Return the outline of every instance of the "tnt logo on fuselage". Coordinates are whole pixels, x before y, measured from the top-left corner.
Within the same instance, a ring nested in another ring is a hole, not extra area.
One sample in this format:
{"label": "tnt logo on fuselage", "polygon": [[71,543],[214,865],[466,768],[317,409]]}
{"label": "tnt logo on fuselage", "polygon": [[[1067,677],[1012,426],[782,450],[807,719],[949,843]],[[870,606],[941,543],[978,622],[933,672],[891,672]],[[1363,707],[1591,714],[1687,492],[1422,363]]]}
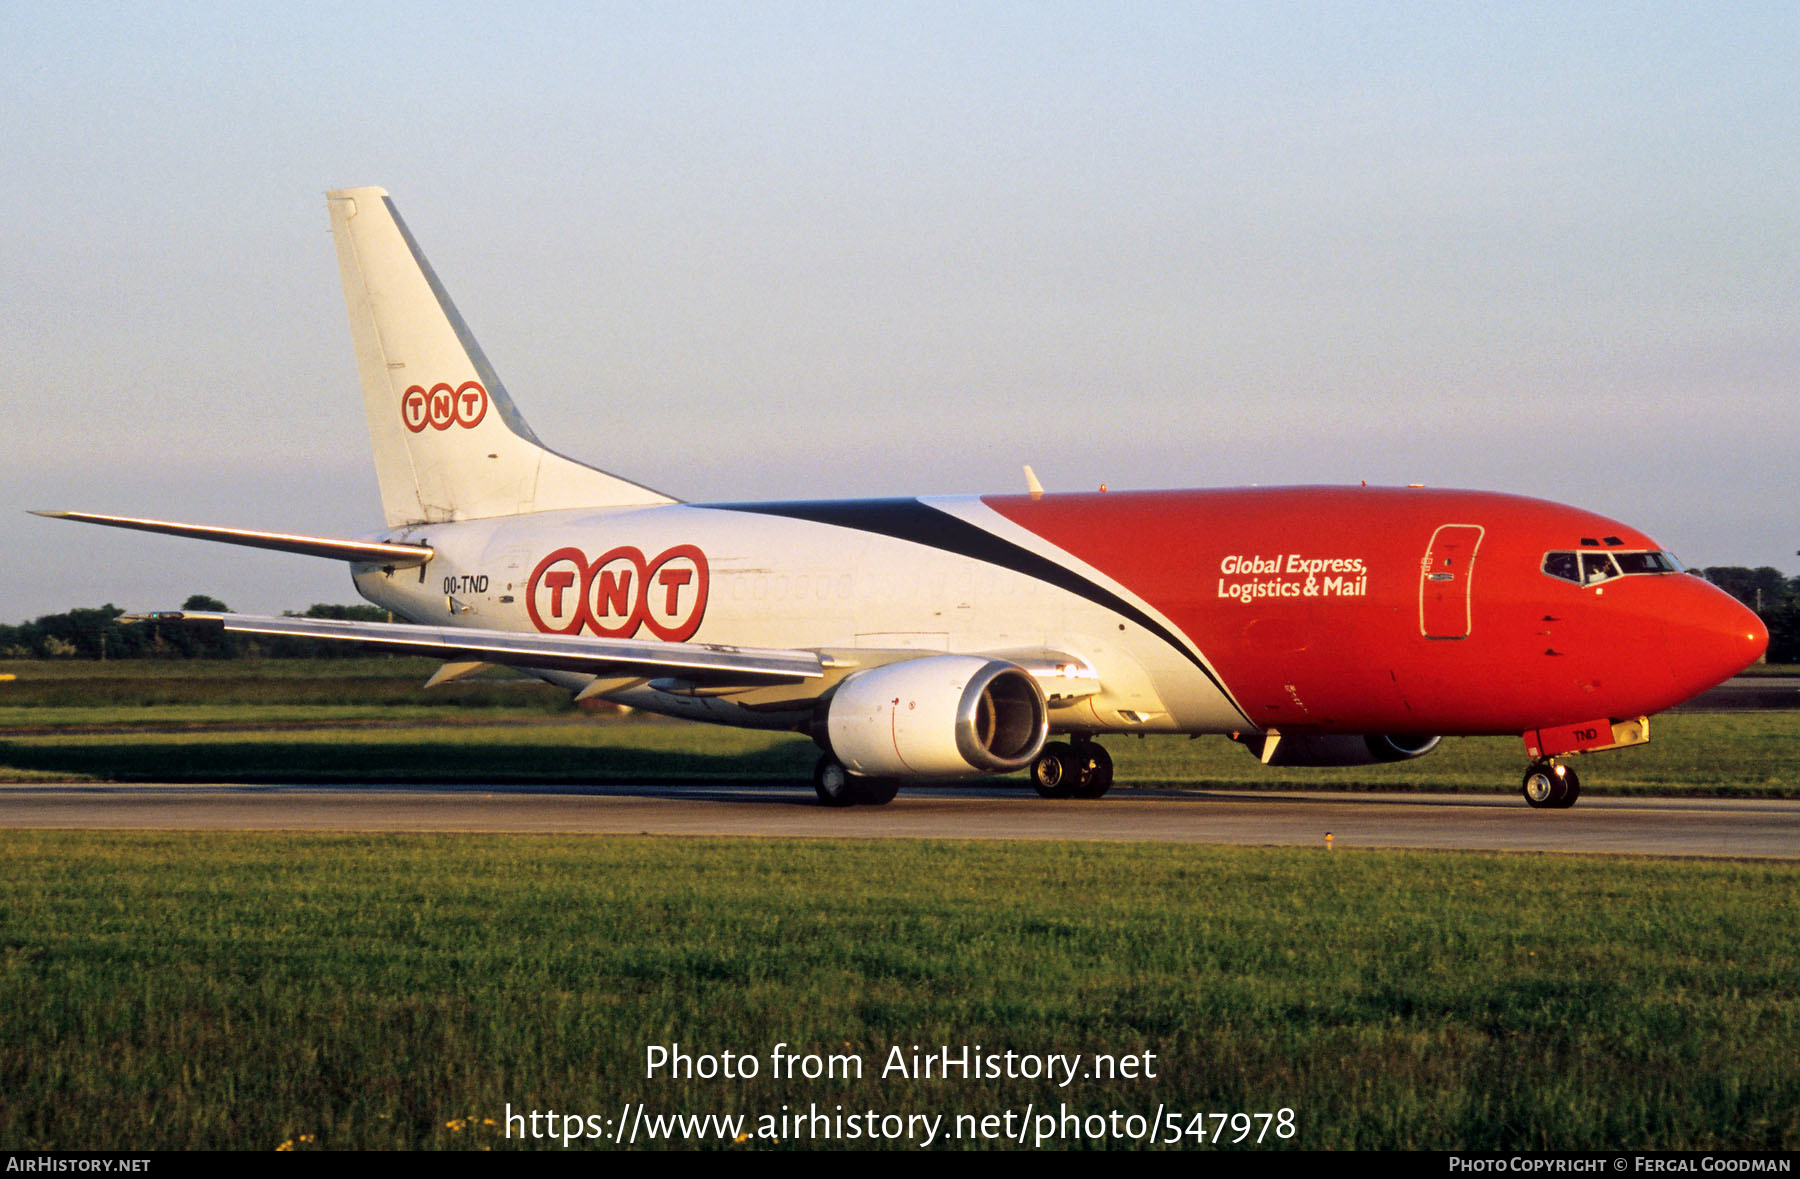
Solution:
{"label": "tnt logo on fuselage", "polygon": [[527,585],[527,613],[539,632],[574,635],[586,631],[605,638],[630,638],[646,627],[656,639],[673,642],[685,641],[699,629],[707,603],[710,576],[706,556],[694,545],[678,545],[649,560],[638,547],[618,546],[591,560],[579,548],[565,547],[549,554],[534,568]]}
{"label": "tnt logo on fuselage", "polygon": [[488,395],[483,386],[473,380],[453,388],[445,383],[434,384],[429,390],[419,385],[410,386],[403,395],[401,403],[401,416],[407,430],[419,434],[429,427],[443,432],[453,425],[472,429],[484,419],[489,403]]}

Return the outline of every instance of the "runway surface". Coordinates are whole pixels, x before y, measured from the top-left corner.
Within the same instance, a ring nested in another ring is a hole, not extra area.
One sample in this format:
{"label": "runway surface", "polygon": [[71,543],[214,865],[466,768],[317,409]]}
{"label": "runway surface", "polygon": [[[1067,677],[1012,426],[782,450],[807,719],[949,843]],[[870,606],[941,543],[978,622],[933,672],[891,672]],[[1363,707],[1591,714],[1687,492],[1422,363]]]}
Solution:
{"label": "runway surface", "polygon": [[1736,676],[1703,694],[1670,710],[1675,712],[1800,711],[1800,677],[1785,675]]}
{"label": "runway surface", "polygon": [[488,832],[880,838],[1060,839],[1323,847],[1328,831],[1337,849],[1370,847],[1800,859],[1800,801],[1767,800],[1585,798],[1571,811],[1534,811],[1515,795],[1473,795],[1118,791],[1098,801],[1046,801],[1016,787],[906,790],[888,807],[835,809],[818,806],[810,788],[765,786],[613,786],[592,788],[110,785],[0,786],[0,827],[159,830],[242,830],[408,832]]}

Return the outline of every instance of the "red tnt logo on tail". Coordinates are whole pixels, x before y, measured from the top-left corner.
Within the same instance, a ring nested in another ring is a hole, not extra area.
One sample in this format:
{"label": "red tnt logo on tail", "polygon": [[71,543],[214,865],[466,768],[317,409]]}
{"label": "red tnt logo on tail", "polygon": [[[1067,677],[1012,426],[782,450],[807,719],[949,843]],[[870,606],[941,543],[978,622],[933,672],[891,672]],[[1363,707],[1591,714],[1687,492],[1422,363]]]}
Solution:
{"label": "red tnt logo on tail", "polygon": [[403,395],[401,403],[401,416],[407,430],[419,434],[429,427],[440,431],[449,429],[453,425],[471,429],[482,421],[488,409],[489,397],[483,386],[472,380],[454,388],[444,383],[434,384],[429,390],[419,385],[410,386]]}
{"label": "red tnt logo on tail", "polygon": [[548,554],[534,569],[527,584],[527,613],[539,632],[575,635],[585,630],[605,638],[630,638],[646,627],[655,638],[672,642],[686,641],[699,629],[707,603],[710,575],[706,557],[696,546],[680,544],[648,561],[640,549],[629,546],[616,547],[590,560],[582,550],[568,546]]}

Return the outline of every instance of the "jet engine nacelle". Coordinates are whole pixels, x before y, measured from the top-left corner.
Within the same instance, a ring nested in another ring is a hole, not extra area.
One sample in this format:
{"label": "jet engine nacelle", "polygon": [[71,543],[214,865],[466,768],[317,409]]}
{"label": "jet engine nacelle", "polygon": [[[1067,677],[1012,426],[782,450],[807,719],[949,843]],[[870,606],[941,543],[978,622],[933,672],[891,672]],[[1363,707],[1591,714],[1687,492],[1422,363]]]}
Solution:
{"label": "jet engine nacelle", "polygon": [[1421,757],[1435,749],[1441,738],[1433,736],[1375,734],[1371,735],[1279,735],[1271,733],[1245,739],[1243,743],[1266,764],[1274,766],[1304,766],[1319,767],[1364,765],[1393,762]]}
{"label": "jet engine nacelle", "polygon": [[1034,677],[1015,664],[979,656],[945,655],[924,657],[853,673],[839,684],[825,705],[824,730],[830,752],[853,774],[876,777],[960,777],[1011,772],[1028,766],[1042,749],[1048,733],[1048,713],[1044,696]]}

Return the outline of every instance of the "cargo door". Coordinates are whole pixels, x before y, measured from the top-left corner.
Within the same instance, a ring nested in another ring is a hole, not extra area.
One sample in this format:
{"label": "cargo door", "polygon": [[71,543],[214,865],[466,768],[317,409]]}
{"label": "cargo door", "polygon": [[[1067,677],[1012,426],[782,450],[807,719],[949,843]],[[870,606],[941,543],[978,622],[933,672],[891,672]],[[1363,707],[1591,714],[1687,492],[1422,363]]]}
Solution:
{"label": "cargo door", "polygon": [[1423,636],[1430,639],[1456,640],[1466,638],[1471,630],[1471,586],[1476,554],[1484,533],[1483,526],[1464,524],[1445,524],[1434,531],[1422,563],[1420,587],[1420,623]]}

